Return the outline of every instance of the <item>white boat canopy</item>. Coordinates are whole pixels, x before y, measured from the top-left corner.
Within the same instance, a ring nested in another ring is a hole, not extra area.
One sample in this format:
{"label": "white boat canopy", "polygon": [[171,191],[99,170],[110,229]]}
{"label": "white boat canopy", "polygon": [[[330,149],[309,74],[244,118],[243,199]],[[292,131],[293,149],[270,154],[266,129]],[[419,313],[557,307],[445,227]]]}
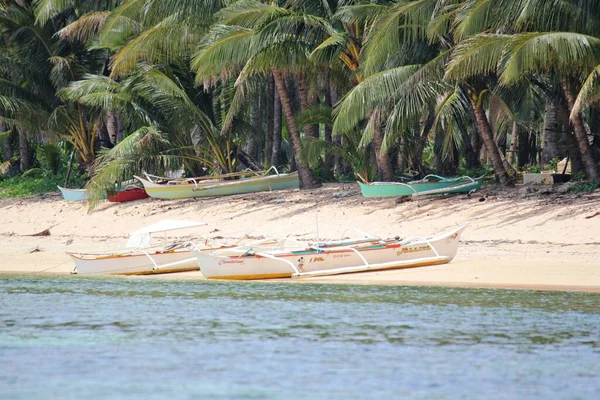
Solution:
{"label": "white boat canopy", "polygon": [[207,225],[207,222],[197,221],[175,220],[163,220],[139,229],[135,231],[131,234],[127,243],[127,248],[145,248],[150,247],[151,241],[151,235],[155,233],[164,232],[188,228],[192,228]]}

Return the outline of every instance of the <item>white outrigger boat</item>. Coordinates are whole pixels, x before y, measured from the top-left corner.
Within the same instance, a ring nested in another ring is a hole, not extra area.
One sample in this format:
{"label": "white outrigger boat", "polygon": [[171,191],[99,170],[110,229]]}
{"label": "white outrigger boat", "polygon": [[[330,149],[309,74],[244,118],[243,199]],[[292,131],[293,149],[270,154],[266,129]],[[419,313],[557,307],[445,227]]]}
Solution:
{"label": "white outrigger boat", "polygon": [[284,243],[279,243],[273,247],[248,245],[216,250],[211,252],[196,251],[201,272],[208,279],[219,279],[242,280],[317,276],[416,267],[449,263],[456,255],[460,236],[465,227],[461,226],[443,235],[432,238],[415,238],[402,240],[398,239],[385,240],[370,238],[360,240],[320,243],[310,246],[290,248]]}
{"label": "white outrigger boat", "polygon": [[[72,273],[79,274],[139,275],[158,274],[191,271],[199,270],[197,251],[213,251],[237,245],[246,238],[240,239],[234,243],[225,243],[203,238],[202,249],[195,243],[191,241],[167,241],[167,232],[206,225],[206,222],[169,220],[164,220],[140,229],[132,233],[127,244],[127,249],[104,253],[67,253],[74,261],[76,265]],[[152,247],[152,235],[157,233],[164,233],[164,240],[162,245]],[[262,235],[263,239],[249,242],[258,245],[274,241]],[[213,246],[205,250],[204,246]]]}
{"label": "white outrigger boat", "polygon": [[[191,250],[199,250],[193,242],[178,243],[174,242],[167,242],[167,232],[206,225],[206,222],[168,220],[164,220],[140,229],[131,234],[127,244],[127,249],[105,253],[67,253],[74,261],[76,265],[72,273],[79,274],[103,274],[136,275],[176,272],[199,270],[197,258]],[[157,233],[164,233],[164,243],[160,246],[151,246],[152,235]]]}

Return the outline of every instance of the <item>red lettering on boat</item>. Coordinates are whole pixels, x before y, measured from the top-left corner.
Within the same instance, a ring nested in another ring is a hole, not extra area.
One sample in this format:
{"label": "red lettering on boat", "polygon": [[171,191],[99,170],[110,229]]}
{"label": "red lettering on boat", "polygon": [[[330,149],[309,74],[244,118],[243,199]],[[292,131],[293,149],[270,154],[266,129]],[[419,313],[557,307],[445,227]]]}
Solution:
{"label": "red lettering on boat", "polygon": [[219,265],[234,264],[244,264],[245,261],[244,260],[240,260],[232,259],[230,260],[223,260],[219,261]]}

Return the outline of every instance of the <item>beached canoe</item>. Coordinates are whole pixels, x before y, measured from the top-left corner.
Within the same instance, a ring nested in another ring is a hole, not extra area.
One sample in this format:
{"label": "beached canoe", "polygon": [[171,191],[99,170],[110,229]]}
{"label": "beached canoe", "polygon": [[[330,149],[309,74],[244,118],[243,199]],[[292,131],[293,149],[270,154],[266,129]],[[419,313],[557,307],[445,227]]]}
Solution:
{"label": "beached canoe", "polygon": [[228,180],[222,177],[208,177],[168,180],[170,179],[152,179],[149,175],[147,179],[136,176],[137,179],[142,182],[146,191],[151,197],[165,199],[176,199],[198,197],[223,196],[268,191],[296,189],[299,187],[299,180],[297,172],[268,175],[265,172],[261,174],[245,178]]}
{"label": "beached canoe", "polygon": [[397,239],[387,240],[377,240],[348,245],[308,246],[302,249],[289,249],[276,246],[271,250],[257,247],[241,246],[209,252],[197,251],[198,260],[202,274],[208,279],[220,279],[243,280],[313,276],[416,267],[448,263],[454,258],[457,252],[459,237],[465,227],[461,226],[443,235],[429,239],[420,238],[401,240]]}
{"label": "beached canoe", "polygon": [[148,198],[149,196],[144,188],[132,187],[122,190],[113,193],[108,196],[108,201],[113,202],[126,202],[133,201],[141,199]]}
{"label": "beached canoe", "polygon": [[[174,238],[167,240],[168,232],[199,227],[207,224],[203,222],[175,220],[164,220],[137,230],[131,234],[127,243],[126,249],[100,253],[67,253],[75,262],[73,273],[83,275],[94,274],[117,275],[144,275],[191,271],[199,270],[197,251],[211,251],[238,246],[242,243],[246,243],[250,245],[259,245],[275,243],[274,239],[263,236],[259,239],[253,238],[246,233],[242,238],[227,242],[206,238],[196,242]],[[153,237],[160,232],[163,237],[162,243],[153,244]]]}
{"label": "beached canoe", "polygon": [[73,189],[65,188],[58,186],[57,185],[58,188],[61,192],[65,201],[85,201],[87,198],[85,189]]}
{"label": "beached canoe", "polygon": [[[164,220],[140,229],[131,234],[127,244],[127,249],[101,253],[67,253],[75,262],[73,273],[82,274],[108,274],[131,275],[191,271],[199,269],[196,256],[191,250],[196,248],[194,243],[181,243],[173,241],[169,242],[166,239],[167,232],[206,225],[206,222],[169,220]],[[157,246],[152,244],[152,235],[157,233],[164,233],[164,242]]]}
{"label": "beached canoe", "polygon": [[424,179],[405,183],[395,182],[379,182],[367,183],[357,182],[361,188],[361,192],[364,197],[382,197],[413,196],[439,194],[467,193],[481,189],[483,181],[483,176],[475,179],[467,176],[456,178],[446,178],[435,175],[427,175]]}

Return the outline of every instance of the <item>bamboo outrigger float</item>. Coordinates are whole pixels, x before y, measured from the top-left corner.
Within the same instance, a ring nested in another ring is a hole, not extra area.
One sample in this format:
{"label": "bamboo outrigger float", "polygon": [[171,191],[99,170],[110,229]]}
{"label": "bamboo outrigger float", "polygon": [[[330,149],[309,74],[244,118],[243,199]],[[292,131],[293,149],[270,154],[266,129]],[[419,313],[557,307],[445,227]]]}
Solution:
{"label": "bamboo outrigger float", "polygon": [[340,274],[391,269],[407,268],[448,263],[456,256],[459,238],[464,229],[463,225],[443,235],[429,239],[423,238],[381,240],[375,239],[319,244],[291,249],[282,242],[271,248],[255,246],[241,246],[209,252],[196,251],[202,274],[208,279],[250,280],[254,279],[291,278]]}
{"label": "bamboo outrigger float", "polygon": [[[198,197],[220,196],[278,190],[298,189],[299,185],[299,180],[297,172],[291,173],[280,173],[272,166],[268,171],[249,171],[216,176],[208,176],[193,178],[169,179],[146,174],[146,179],[136,176],[142,183],[147,193],[152,197],[164,199],[176,199]],[[276,174],[269,174],[272,170]]]}
{"label": "bamboo outrigger float", "polygon": [[436,175],[428,175],[421,180],[413,181],[405,183],[397,182],[374,182],[370,183],[364,182],[357,182],[361,189],[363,197],[385,197],[408,196],[414,196],[440,194],[465,193],[469,193],[481,189],[484,176],[473,178],[466,176],[455,178],[447,178]]}

